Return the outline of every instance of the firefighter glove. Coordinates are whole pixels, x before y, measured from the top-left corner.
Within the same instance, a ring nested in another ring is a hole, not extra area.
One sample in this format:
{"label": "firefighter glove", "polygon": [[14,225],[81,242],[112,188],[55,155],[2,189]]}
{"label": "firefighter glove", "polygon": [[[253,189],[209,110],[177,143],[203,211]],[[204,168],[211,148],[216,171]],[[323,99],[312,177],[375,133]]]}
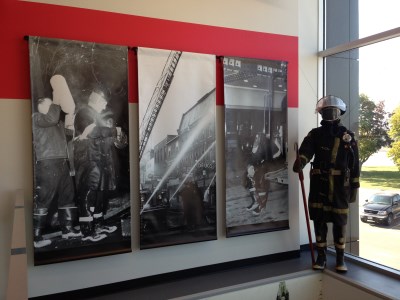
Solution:
{"label": "firefighter glove", "polygon": [[306,164],[306,162],[304,158],[296,158],[296,159],[293,165],[293,171],[297,173],[298,173],[303,169]]}
{"label": "firefighter glove", "polygon": [[357,196],[358,188],[352,188],[350,191],[350,198],[349,203],[353,203],[356,202]]}

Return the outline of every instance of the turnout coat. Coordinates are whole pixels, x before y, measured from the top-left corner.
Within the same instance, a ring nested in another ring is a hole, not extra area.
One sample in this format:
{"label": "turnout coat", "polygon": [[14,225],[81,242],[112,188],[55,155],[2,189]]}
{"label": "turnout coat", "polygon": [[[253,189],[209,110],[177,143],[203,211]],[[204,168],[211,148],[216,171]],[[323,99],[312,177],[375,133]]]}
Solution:
{"label": "turnout coat", "polygon": [[[74,161],[76,169],[76,177],[78,190],[81,186],[83,187],[101,191],[108,190],[116,190],[116,175],[113,148],[117,133],[116,128],[106,126],[99,113],[89,106],[79,109],[75,117],[75,133],[76,137],[74,140]],[[92,122],[96,125],[87,138],[81,139],[79,137]]]}
{"label": "turnout coat", "polygon": [[299,149],[300,159],[304,162],[309,163],[314,156],[313,162],[311,162],[310,179],[310,189],[308,202],[310,219],[321,222],[331,222],[338,225],[346,225],[349,210],[348,205],[350,201],[352,192],[359,188],[359,157],[357,143],[354,137],[354,133],[348,130],[339,121],[329,122],[323,120],[320,127],[312,129],[304,139]]}

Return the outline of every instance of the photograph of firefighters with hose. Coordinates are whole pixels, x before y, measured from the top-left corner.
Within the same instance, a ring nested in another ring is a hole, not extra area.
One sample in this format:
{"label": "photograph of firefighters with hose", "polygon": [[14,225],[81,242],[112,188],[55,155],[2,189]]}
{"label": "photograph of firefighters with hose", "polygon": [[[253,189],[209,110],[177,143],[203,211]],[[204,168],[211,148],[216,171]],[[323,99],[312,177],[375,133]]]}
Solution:
{"label": "photograph of firefighters with hose", "polygon": [[287,154],[287,63],[282,61],[265,60],[235,57],[224,57],[223,63],[224,71],[225,127],[226,175],[226,231],[228,237],[249,234],[286,229],[289,229]]}
{"label": "photograph of firefighters with hose", "polygon": [[204,241],[216,239],[216,173],[215,148],[216,74],[216,59],[214,55],[146,48],[138,48],[139,108],[139,146],[140,168],[140,248],[142,249]]}
{"label": "photograph of firefighters with hose", "polygon": [[127,47],[39,37],[29,37],[30,70],[31,82],[33,154],[33,227],[34,261],[35,265],[120,253],[131,251],[130,226],[130,199],[128,131],[129,127],[127,81]]}

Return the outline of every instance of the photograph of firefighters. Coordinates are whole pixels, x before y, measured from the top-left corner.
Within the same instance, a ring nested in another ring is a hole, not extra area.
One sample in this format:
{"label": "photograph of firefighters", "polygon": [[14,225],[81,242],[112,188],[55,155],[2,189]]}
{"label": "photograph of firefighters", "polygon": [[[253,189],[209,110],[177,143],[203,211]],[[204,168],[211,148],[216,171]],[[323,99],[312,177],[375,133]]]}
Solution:
{"label": "photograph of firefighters", "polygon": [[346,103],[338,97],[329,95],[320,99],[317,103],[316,112],[322,116],[321,126],[311,130],[304,139],[299,149],[299,157],[294,161],[293,172],[300,172],[307,163],[311,162],[310,181],[310,187],[308,199],[308,207],[310,219],[313,220],[318,255],[312,269],[323,270],[326,265],[327,234],[328,228],[326,223],[332,223],[332,229],[334,244],[336,252],[336,272],[346,272],[347,268],[344,259],[344,254],[346,239],[346,227],[349,210],[349,203],[355,203],[360,184],[359,179],[360,172],[359,165],[358,146],[353,133],[340,123],[340,118],[346,111]]}
{"label": "photograph of firefighters", "polygon": [[[74,195],[74,186],[68,162],[67,139],[66,135],[72,136],[72,131],[66,128],[64,121],[60,119],[61,111],[73,113],[75,106],[73,101],[69,103],[63,103],[62,107],[57,103],[53,102],[50,98],[41,98],[37,100],[37,112],[33,113],[32,118],[34,147],[35,153],[35,171],[37,175],[37,181],[35,187],[33,216],[34,240],[34,248],[41,248],[51,244],[51,239],[47,238],[43,238],[42,231],[46,225],[47,216],[52,202],[57,202],[58,217],[61,229],[61,237],[64,239],[72,238],[81,236],[81,232],[75,229],[73,225],[76,221],[78,216]],[[67,97],[63,99],[73,99]]]}
{"label": "photograph of firefighters", "polygon": [[215,96],[216,78],[216,56],[210,55],[146,48],[138,48],[139,106],[139,145],[140,167],[140,248],[142,249],[212,240],[216,240],[216,175],[215,152],[215,116],[216,100]]}
{"label": "photograph of firefighters", "polygon": [[223,62],[224,70],[225,122],[226,180],[226,231],[228,237],[285,229],[289,228],[288,213],[287,140],[287,62],[235,57],[225,57]]}
{"label": "photograph of firefighters", "polygon": [[34,190],[33,207],[34,264],[38,265],[98,256],[131,251],[130,230],[130,205],[129,171],[127,75],[127,47],[36,37],[29,37],[32,113],[33,161],[34,168],[33,181]]}

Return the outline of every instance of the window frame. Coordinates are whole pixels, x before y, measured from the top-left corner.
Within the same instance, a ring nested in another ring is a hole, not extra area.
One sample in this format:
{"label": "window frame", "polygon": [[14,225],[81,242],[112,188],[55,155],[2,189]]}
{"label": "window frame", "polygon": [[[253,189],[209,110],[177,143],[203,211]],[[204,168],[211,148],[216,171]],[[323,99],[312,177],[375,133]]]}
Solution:
{"label": "window frame", "polygon": [[[322,12],[323,16],[319,19],[323,22],[321,27],[323,35],[321,35],[324,41],[320,44],[325,49],[318,51],[317,56],[319,59],[319,69],[323,71],[319,75],[319,81],[322,82],[322,94],[326,94],[327,79],[326,74],[327,73],[326,66],[326,59],[342,53],[351,52],[351,50],[356,50],[362,47],[389,40],[395,38],[400,37],[400,27],[395,28],[375,34],[366,37],[353,40],[349,37],[350,42],[343,43],[327,48],[326,49],[327,39],[327,35],[330,33],[326,30],[327,26],[327,15],[329,15],[327,3],[328,0],[322,0],[323,6]],[[364,258],[357,255],[345,252],[345,255],[353,261],[377,272],[380,273],[393,276],[397,278],[400,276],[400,270],[395,269]],[[339,5],[343,5],[342,8],[346,10],[346,4],[348,5],[346,15],[349,19],[345,21],[349,27],[351,27],[350,20],[353,16],[358,22],[358,16],[352,15],[359,12],[357,10],[350,6],[349,0],[342,0]],[[348,216],[354,218],[359,218],[359,212],[356,216]],[[334,250],[329,248],[328,248],[330,252],[334,252]]]}

